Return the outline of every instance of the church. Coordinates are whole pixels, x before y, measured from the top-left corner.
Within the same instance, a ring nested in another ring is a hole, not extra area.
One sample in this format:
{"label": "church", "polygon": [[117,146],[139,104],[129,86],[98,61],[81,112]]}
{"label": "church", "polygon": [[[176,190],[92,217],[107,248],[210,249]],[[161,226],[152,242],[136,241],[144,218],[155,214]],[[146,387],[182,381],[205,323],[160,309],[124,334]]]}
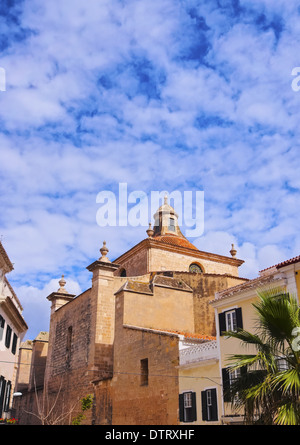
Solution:
{"label": "church", "polygon": [[[214,299],[215,293],[243,283],[245,279],[239,277],[239,268],[244,262],[237,258],[234,245],[227,256],[201,251],[185,238],[180,230],[177,212],[168,204],[167,197],[154,215],[154,225],[149,224],[146,238],[112,261],[111,254],[105,241],[100,249],[100,257],[86,267],[91,274],[91,286],[78,296],[68,293],[64,276],[59,282],[59,289],[47,297],[51,304],[49,334],[40,336],[33,344],[28,382],[16,382],[16,386],[21,385],[23,396],[16,401],[16,414],[22,424],[41,423],[70,423],[80,408],[77,400],[91,394],[93,398],[92,408],[85,413],[84,424],[105,425],[174,425],[180,423],[179,391],[178,386],[179,351],[183,344],[201,344],[215,339],[216,331],[214,308],[208,303]],[[47,404],[42,405],[40,400],[47,400]],[[20,376],[22,376],[22,363],[20,363]]]}

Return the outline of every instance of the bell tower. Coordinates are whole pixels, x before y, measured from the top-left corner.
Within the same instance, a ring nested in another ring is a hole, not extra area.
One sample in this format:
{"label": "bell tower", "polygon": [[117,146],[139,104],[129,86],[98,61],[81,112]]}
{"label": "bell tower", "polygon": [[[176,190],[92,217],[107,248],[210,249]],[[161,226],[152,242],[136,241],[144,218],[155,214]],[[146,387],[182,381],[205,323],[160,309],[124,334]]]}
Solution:
{"label": "bell tower", "polygon": [[159,208],[154,215],[154,232],[153,236],[171,235],[175,235],[183,237],[178,222],[178,216],[173,207],[168,204],[168,198],[165,194],[164,200],[164,204],[161,206]]}

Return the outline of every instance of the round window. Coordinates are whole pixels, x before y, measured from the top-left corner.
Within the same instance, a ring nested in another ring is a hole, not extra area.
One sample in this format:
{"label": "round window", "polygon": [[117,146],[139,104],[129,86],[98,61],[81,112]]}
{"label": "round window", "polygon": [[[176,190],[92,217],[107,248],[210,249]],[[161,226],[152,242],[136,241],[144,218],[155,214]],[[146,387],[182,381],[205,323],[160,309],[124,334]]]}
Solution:
{"label": "round window", "polygon": [[192,263],[189,267],[189,272],[196,273],[201,273],[203,272],[201,268],[198,264],[194,263]]}

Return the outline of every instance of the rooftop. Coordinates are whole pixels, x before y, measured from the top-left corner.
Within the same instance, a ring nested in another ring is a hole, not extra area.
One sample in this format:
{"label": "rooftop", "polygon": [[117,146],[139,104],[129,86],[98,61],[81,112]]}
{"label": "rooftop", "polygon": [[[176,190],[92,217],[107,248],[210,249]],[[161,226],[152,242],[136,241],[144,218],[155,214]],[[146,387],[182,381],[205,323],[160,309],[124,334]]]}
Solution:
{"label": "rooftop", "polygon": [[184,247],[193,250],[198,251],[199,249],[184,237],[182,236],[183,237],[176,235],[167,234],[163,235],[159,235],[152,237],[153,241],[156,241],[160,243],[167,244],[178,247]]}
{"label": "rooftop", "polygon": [[151,278],[147,282],[134,279],[127,279],[126,281],[116,293],[123,291],[128,291],[152,295],[153,293],[153,286],[167,287],[170,288],[175,289],[192,292],[192,289],[182,280],[178,278],[168,277],[166,276],[153,274],[152,279],[150,275],[149,278]]}
{"label": "rooftop", "polygon": [[155,333],[165,335],[183,336],[185,339],[199,341],[209,341],[216,340],[216,337],[207,335],[202,333],[194,333],[176,330],[171,330],[161,329],[163,330],[147,328],[139,326],[136,326],[124,324],[124,328],[138,330]]}
{"label": "rooftop", "polygon": [[271,269],[278,269],[286,266],[292,264],[296,264],[294,263],[300,262],[300,255],[297,256],[292,258],[284,261],[277,264],[261,270],[260,273],[263,274],[267,271],[271,271]]}
{"label": "rooftop", "polygon": [[212,303],[220,300],[230,296],[238,292],[244,291],[253,288],[258,288],[270,283],[278,281],[282,279],[282,275],[281,274],[277,276],[272,274],[267,274],[269,275],[263,275],[251,280],[249,280],[245,282],[216,293],[215,295],[215,299],[210,301],[210,303]]}

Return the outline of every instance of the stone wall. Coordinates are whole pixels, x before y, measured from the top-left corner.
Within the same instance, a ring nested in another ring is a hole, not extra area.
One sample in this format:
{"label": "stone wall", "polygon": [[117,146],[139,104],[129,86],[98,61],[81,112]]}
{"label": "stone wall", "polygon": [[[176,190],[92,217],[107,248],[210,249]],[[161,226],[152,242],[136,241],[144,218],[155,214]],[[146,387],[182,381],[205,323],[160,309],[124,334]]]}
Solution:
{"label": "stone wall", "polygon": [[241,284],[244,280],[240,278],[214,274],[201,274],[185,272],[172,272],[173,277],[182,279],[193,291],[194,318],[195,328],[194,327],[196,333],[201,333],[213,336],[216,336],[215,317],[214,308],[208,303],[215,298],[215,292],[222,290],[234,285]]}
{"label": "stone wall", "polygon": [[16,384],[15,391],[20,392],[27,391],[29,386],[30,377],[30,373],[32,360],[32,353],[33,343],[30,339],[22,343],[19,349],[18,364],[16,379]]}
{"label": "stone wall", "polygon": [[[209,253],[193,251],[188,254],[174,251],[174,248],[168,247],[160,248],[151,248],[149,252],[149,272],[158,271],[189,271],[189,267],[192,263],[196,263],[200,265],[205,273],[214,274],[229,274],[234,276],[238,276],[238,269],[237,264],[230,264],[232,259],[217,257]],[[218,262],[216,258],[218,258]]]}
{"label": "stone wall", "polygon": [[168,287],[163,287],[156,285],[153,288],[153,294],[148,294],[136,293],[132,291],[123,291],[126,295],[124,309],[124,323],[130,325],[163,330],[178,330],[194,332],[193,296],[192,290],[185,291]]}
{"label": "stone wall", "polygon": [[120,258],[120,260],[115,261],[121,266],[120,270],[115,273],[119,274],[122,269],[126,269],[126,274],[129,278],[129,276],[139,276],[148,273],[148,251],[147,247],[142,249],[137,250],[131,254],[129,250],[129,252]]}
{"label": "stone wall", "polygon": [[112,419],[113,425],[173,425],[178,423],[178,372],[176,367],[179,362],[178,337],[174,335],[154,332],[150,330],[129,328],[123,327],[124,294],[119,294],[116,298],[116,332],[114,350],[113,406],[113,414]]}

